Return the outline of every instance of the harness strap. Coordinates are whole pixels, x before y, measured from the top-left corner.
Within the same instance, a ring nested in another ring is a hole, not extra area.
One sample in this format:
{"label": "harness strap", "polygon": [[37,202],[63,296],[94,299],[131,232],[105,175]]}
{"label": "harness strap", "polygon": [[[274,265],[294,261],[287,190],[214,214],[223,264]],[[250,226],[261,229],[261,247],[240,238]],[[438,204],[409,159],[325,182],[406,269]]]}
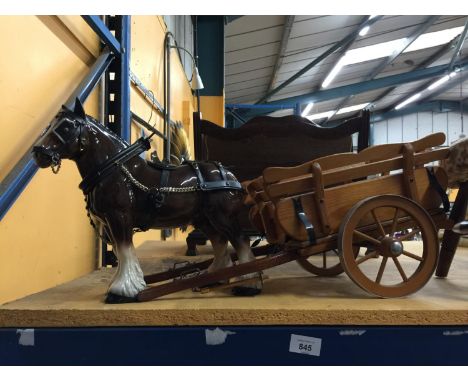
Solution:
{"label": "harness strap", "polygon": [[314,244],[316,243],[316,239],[315,230],[313,224],[310,222],[305,213],[301,202],[300,197],[296,198],[292,198],[293,202],[296,214],[296,215],[303,225],[307,233],[309,240],[310,244]]}
{"label": "harness strap", "polygon": [[146,138],[140,138],[133,144],[117,153],[115,156],[110,158],[104,162],[96,169],[86,176],[79,185],[79,188],[87,195],[96,185],[101,180],[111,174],[112,171],[120,165],[146,151],[150,148],[150,141]]}
{"label": "harness strap", "polygon": [[192,167],[196,175],[197,179],[197,183],[200,188],[203,189],[203,186],[205,183],[204,179],[199,167],[198,163],[194,161],[188,161],[187,163]]}
{"label": "harness strap", "polygon": [[170,171],[166,169],[163,169],[162,172],[160,182],[160,188],[164,188],[168,186],[169,184]]}
{"label": "harness strap", "polygon": [[450,202],[448,196],[435,175],[434,168],[432,167],[426,167],[426,172],[427,170],[428,177],[430,184],[439,195],[442,201],[445,213],[446,211],[447,213],[450,209]]}
{"label": "harness strap", "polygon": [[214,164],[218,167],[220,174],[222,180],[226,181],[227,179],[227,175],[225,170],[221,163],[222,162],[214,162]]}

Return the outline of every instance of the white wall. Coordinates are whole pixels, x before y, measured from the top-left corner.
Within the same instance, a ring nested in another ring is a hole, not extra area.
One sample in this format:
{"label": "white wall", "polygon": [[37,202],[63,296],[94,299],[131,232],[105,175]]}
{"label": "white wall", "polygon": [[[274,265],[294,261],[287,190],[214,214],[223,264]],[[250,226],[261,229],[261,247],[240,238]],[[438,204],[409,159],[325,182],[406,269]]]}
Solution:
{"label": "white wall", "polygon": [[[459,138],[462,131],[462,124],[460,112],[445,112],[441,113],[431,112],[422,112],[377,122],[371,124],[371,145],[412,141],[423,137],[429,134],[437,132],[444,132],[448,138],[445,143],[447,145]],[[464,121],[464,134],[468,136],[468,114],[465,113],[463,117]]]}

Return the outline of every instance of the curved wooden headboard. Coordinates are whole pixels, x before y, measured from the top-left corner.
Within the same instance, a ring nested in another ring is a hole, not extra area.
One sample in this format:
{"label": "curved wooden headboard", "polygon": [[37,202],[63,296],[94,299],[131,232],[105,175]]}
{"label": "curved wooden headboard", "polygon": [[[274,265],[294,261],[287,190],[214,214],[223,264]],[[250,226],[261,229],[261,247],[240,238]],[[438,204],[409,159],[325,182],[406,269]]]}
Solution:
{"label": "curved wooden headboard", "polygon": [[263,169],[270,167],[286,167],[295,166],[323,156],[344,152],[352,152],[352,134],[358,133],[358,151],[368,147],[369,131],[369,112],[365,111],[358,117],[348,120],[336,127],[330,128],[324,128],[300,116],[270,117],[263,116],[254,118],[238,128],[230,129],[223,128],[209,121],[201,119],[199,113],[194,113],[195,155],[196,160],[214,160],[219,161],[233,172],[241,182],[255,178],[262,174]]}

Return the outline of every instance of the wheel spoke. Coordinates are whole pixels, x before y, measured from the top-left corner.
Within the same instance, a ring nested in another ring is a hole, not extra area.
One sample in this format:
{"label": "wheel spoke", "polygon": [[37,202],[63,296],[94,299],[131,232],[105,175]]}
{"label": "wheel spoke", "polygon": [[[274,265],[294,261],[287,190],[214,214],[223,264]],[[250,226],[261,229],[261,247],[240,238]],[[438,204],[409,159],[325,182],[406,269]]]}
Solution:
{"label": "wheel spoke", "polygon": [[386,233],[381,223],[377,217],[376,212],[375,214],[375,209],[371,211],[371,213],[374,219],[377,224],[382,235],[384,238],[386,235]]}
{"label": "wheel spoke", "polygon": [[380,241],[368,235],[356,230],[354,230],[353,233],[361,238],[371,242],[377,245],[380,245]]}
{"label": "wheel spoke", "polygon": [[383,257],[375,282],[379,284],[383,275],[384,271],[388,258],[389,257]]}
{"label": "wheel spoke", "polygon": [[420,256],[414,254],[410,252],[404,250],[402,253],[402,254],[419,261],[423,261],[423,258]]}
{"label": "wheel spoke", "polygon": [[358,259],[356,259],[356,264],[358,265],[372,258],[376,258],[375,254],[377,253],[376,251],[372,251],[370,252],[364,256]]}
{"label": "wheel spoke", "polygon": [[412,237],[416,235],[416,234],[421,232],[420,229],[416,229],[418,230],[414,230],[400,237],[399,238],[400,241],[405,241]]}
{"label": "wheel spoke", "polygon": [[326,256],[327,258],[327,253],[325,252],[323,252],[323,268],[326,269],[327,267],[327,261]]}
{"label": "wheel spoke", "polygon": [[399,261],[396,257],[392,257],[393,260],[402,278],[404,282],[408,281],[408,279]]}
{"label": "wheel spoke", "polygon": [[396,208],[395,213],[393,220],[391,229],[390,234],[391,235],[393,236],[396,230],[396,228],[398,221],[398,216],[399,208]]}

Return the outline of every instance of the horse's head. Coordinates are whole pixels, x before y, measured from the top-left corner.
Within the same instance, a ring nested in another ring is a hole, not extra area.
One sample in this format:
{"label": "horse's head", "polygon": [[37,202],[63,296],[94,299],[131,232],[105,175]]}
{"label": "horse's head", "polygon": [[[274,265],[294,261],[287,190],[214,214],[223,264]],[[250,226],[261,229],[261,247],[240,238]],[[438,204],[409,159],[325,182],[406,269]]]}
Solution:
{"label": "horse's head", "polygon": [[75,107],[73,111],[64,106],[45,130],[43,131],[39,140],[32,150],[37,165],[42,168],[52,167],[53,171],[57,173],[61,159],[76,159],[84,151],[86,139],[86,132],[84,128],[87,124],[86,120],[86,116],[81,102],[77,99],[75,103]]}

